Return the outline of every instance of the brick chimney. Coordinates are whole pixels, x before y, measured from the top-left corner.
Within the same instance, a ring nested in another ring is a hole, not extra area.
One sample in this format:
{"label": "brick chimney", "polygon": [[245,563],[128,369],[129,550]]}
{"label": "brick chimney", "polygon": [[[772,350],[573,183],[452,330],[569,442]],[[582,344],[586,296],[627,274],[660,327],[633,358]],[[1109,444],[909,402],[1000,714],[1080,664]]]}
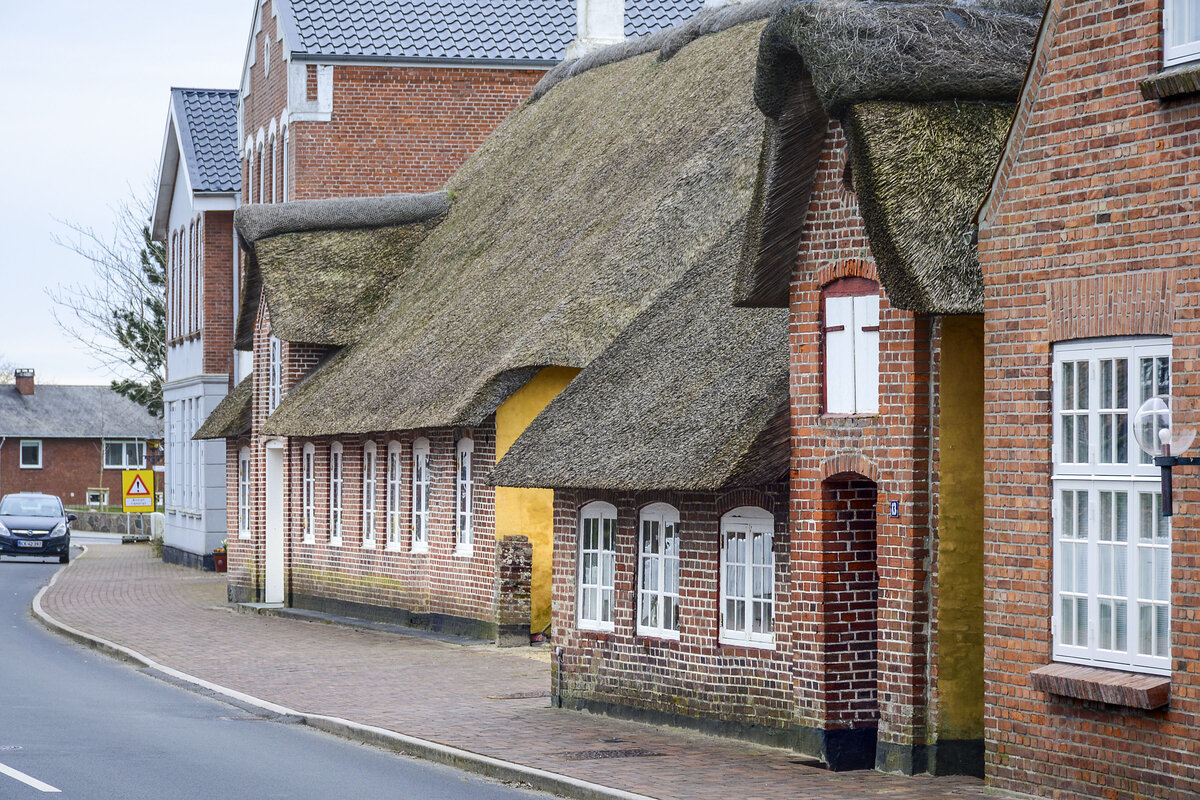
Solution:
{"label": "brick chimney", "polygon": [[28,396],[34,395],[35,391],[34,369],[30,368],[21,368],[15,370],[14,374],[16,387],[20,394]]}
{"label": "brick chimney", "polygon": [[623,41],[625,9],[624,0],[577,0],[577,39],[566,48],[564,60],[577,58],[596,49]]}

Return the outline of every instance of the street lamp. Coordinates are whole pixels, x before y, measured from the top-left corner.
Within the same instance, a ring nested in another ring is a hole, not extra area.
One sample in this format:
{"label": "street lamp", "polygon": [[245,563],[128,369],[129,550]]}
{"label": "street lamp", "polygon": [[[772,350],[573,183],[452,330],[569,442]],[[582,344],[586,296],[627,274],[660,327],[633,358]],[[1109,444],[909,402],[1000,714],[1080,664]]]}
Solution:
{"label": "street lamp", "polygon": [[1159,395],[1150,398],[1139,407],[1131,422],[1133,437],[1142,451],[1153,458],[1153,463],[1161,469],[1162,481],[1162,505],[1164,518],[1172,516],[1172,467],[1200,465],[1200,458],[1182,456],[1195,440],[1195,430],[1173,424],[1169,396]]}

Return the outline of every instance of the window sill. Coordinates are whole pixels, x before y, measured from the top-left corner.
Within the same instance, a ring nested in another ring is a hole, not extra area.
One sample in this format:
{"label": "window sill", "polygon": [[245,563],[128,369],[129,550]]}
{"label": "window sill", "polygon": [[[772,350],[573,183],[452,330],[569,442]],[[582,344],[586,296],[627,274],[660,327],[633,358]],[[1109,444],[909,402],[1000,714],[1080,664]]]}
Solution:
{"label": "window sill", "polygon": [[361,548],[367,550],[372,550],[376,549],[376,541],[372,540],[362,542]]}
{"label": "window sill", "polygon": [[635,641],[639,644],[646,646],[670,646],[677,645],[680,641],[680,636],[678,632],[656,631],[638,631],[635,635]]}
{"label": "window sill", "polygon": [[25,470],[29,470],[42,469],[42,465],[26,465],[22,464],[19,469]]}
{"label": "window sill", "polygon": [[1114,705],[1151,710],[1166,706],[1170,699],[1170,677],[1125,672],[1117,670],[1061,663],[1048,664],[1035,670],[1030,675],[1033,687],[1051,694]]}
{"label": "window sill", "polygon": [[615,631],[614,628],[583,627],[581,626],[576,628],[580,635],[586,638],[596,641],[607,641],[613,637]]}
{"label": "window sill", "polygon": [[410,551],[413,554],[419,554],[417,555],[426,554],[429,552],[428,544],[417,544],[413,545]]}
{"label": "window sill", "polygon": [[473,554],[473,549],[472,545],[460,545],[455,547],[454,556],[457,558],[471,558]]}
{"label": "window sill", "polygon": [[1138,84],[1143,97],[1148,100],[1164,100],[1200,92],[1200,62],[1191,62],[1166,68]]}
{"label": "window sill", "polygon": [[741,651],[748,651],[752,655],[756,652],[763,652],[768,653],[776,651],[774,642],[767,642],[719,638],[718,643],[722,651],[728,651],[732,650]]}

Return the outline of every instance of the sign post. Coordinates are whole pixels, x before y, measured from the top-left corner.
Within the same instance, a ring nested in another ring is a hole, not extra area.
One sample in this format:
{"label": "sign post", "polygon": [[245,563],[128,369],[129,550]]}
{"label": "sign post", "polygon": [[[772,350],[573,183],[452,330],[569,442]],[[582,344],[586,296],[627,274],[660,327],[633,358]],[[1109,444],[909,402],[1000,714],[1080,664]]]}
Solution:
{"label": "sign post", "polygon": [[154,475],[153,470],[123,470],[122,477],[122,495],[123,511],[127,513],[147,513],[155,511],[154,490]]}

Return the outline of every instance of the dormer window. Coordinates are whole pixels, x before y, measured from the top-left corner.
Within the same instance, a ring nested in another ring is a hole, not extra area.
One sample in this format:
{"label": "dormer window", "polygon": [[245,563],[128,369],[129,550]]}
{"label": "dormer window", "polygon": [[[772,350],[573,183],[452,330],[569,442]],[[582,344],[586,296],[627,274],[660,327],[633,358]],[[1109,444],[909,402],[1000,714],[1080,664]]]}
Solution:
{"label": "dormer window", "polygon": [[1200,59],[1200,0],[1165,0],[1163,29],[1164,35],[1164,47],[1163,60],[1164,66],[1171,66],[1186,62]]}
{"label": "dormer window", "polygon": [[822,292],[824,349],[825,410],[828,414],[851,415],[877,415],[879,408],[879,285],[873,281],[860,278],[845,278],[829,284]]}

